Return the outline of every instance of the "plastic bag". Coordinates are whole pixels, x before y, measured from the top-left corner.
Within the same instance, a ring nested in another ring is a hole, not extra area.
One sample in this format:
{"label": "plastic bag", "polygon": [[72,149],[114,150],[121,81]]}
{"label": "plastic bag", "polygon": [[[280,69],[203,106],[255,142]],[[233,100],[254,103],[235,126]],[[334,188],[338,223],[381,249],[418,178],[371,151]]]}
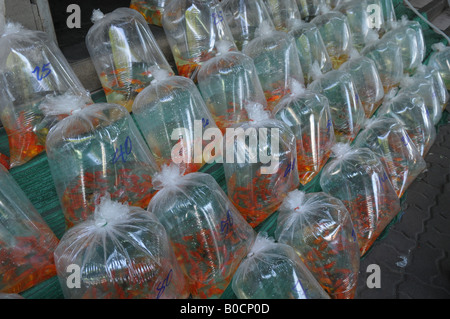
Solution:
{"label": "plastic bag", "polygon": [[383,102],[384,94],[384,89],[375,62],[369,58],[364,56],[360,56],[356,50],[352,52],[351,59],[341,66],[340,70],[347,72],[351,75],[364,111],[367,118],[370,118],[376,111]]}
{"label": "plastic bag", "polygon": [[[142,209],[115,202],[106,194],[96,208],[93,216],[69,230],[64,235],[54,254],[58,276],[65,299],[167,299],[188,298],[189,294],[183,274],[177,261],[164,228],[153,215]],[[74,285],[72,272],[74,265],[78,267],[80,276],[78,280],[78,287]]]}
{"label": "plastic bag", "polygon": [[347,144],[338,143],[332,148],[335,158],[324,167],[321,177],[320,182],[323,191],[341,200],[344,204],[351,215],[360,249],[361,256],[365,254],[380,234],[391,221],[401,211],[399,199],[380,160],[370,149],[364,148],[359,149],[351,147]]}
{"label": "plastic bag", "polygon": [[378,71],[384,90],[385,95],[393,88],[398,87],[403,75],[403,61],[400,47],[396,43],[382,39],[368,45],[361,51],[361,55],[368,57],[374,61]]}
{"label": "plastic bag", "polygon": [[312,82],[311,68],[314,63],[317,62],[322,73],[326,73],[332,70],[332,63],[317,26],[311,23],[305,23],[300,20],[292,20],[289,27],[289,34],[293,36],[295,39],[300,61],[304,77],[304,82],[308,83]]}
{"label": "plastic bag", "polygon": [[99,199],[105,192],[109,192],[113,200],[127,202],[132,206],[146,208],[154,192],[151,175],[158,170],[157,166],[147,146],[127,110],[120,105],[99,103],[80,109],[75,101],[73,106],[74,110],[72,115],[62,120],[50,130],[47,140],[47,152],[50,169],[66,221],[67,228],[80,222],[92,214]]}
{"label": "plastic bag", "polygon": [[[216,127],[214,121],[193,81],[187,78],[179,76],[171,76],[164,70],[159,70],[153,74],[155,80],[137,96],[132,108],[134,117],[159,167],[174,162],[181,167],[187,173],[198,171],[208,159],[202,158],[197,158],[194,154],[195,145],[199,143],[203,147],[207,141],[202,139],[205,129]],[[196,133],[196,127],[199,127],[199,137]]]}
{"label": "plastic bag", "polygon": [[297,160],[297,167],[301,184],[305,185],[318,175],[324,165],[328,160],[331,153],[331,148],[335,142],[335,137],[329,105],[328,99],[323,96],[304,89],[301,84],[298,83],[293,85],[289,96],[285,96],[277,106],[274,112],[275,118],[283,122],[290,127],[296,138]]}
{"label": "plastic bag", "polygon": [[165,0],[131,0],[130,8],[136,10],[142,14],[147,22],[153,25],[162,26],[162,15],[164,11]]}
{"label": "plastic bag", "polygon": [[436,43],[432,45],[434,51],[431,55],[429,59],[428,65],[436,70],[440,73],[445,85],[448,91],[450,88],[450,47],[446,46],[442,43]]}
{"label": "plastic bag", "polygon": [[442,110],[446,110],[445,109],[450,97],[447,89],[441,75],[439,71],[430,66],[422,65],[416,69],[415,76],[420,77],[432,82],[435,91]]}
{"label": "plastic bag", "polygon": [[421,65],[425,55],[425,48],[423,32],[419,22],[415,21],[408,21],[405,15],[403,16],[402,21],[394,23],[391,30],[383,36],[383,40],[388,41],[392,41],[398,45],[401,49],[401,53],[403,62],[403,69],[404,73],[414,74],[416,68]]}
{"label": "plastic bag", "polygon": [[228,199],[223,191],[211,175],[203,173],[193,173],[182,176],[176,166],[162,167],[162,172],[154,176],[154,182],[159,191],[151,201],[148,210],[157,216],[166,229],[178,261],[187,280],[192,298],[219,298],[230,282],[240,262],[247,254],[254,240],[255,233]]}
{"label": "plastic bag", "polygon": [[401,122],[393,118],[382,116],[371,119],[366,122],[365,127],[354,141],[353,147],[358,148],[369,148],[379,157],[385,168],[393,187],[400,199],[408,187],[426,167],[426,163],[409,137]]}
{"label": "plastic bag", "polygon": [[385,115],[396,119],[402,123],[410,138],[423,158],[426,155],[434,142],[436,138],[436,130],[431,119],[429,112],[422,97],[416,94],[404,92],[395,96],[397,90],[393,90],[386,96],[383,104],[379,110],[377,116]]}
{"label": "plastic bag", "polygon": [[334,131],[335,131],[336,141],[341,142],[351,142],[357,135],[365,118],[365,113],[360,100],[354,83],[351,75],[346,72],[338,70],[331,71],[323,75],[318,70],[317,64],[315,64],[312,71],[314,75],[315,81],[308,86],[308,89],[317,93],[324,95],[329,101]]}
{"label": "plastic bag", "polygon": [[57,45],[43,32],[24,29],[21,25],[14,23],[7,23],[0,38],[0,119],[8,136],[10,153],[10,162],[11,168],[24,164],[45,150],[45,138],[49,127],[39,127],[45,115],[40,111],[39,106],[43,99],[48,95],[61,95],[68,91],[89,98],[89,93],[85,90]]}
{"label": "plastic bag", "polygon": [[323,0],[297,0],[297,4],[301,15],[301,19],[307,22],[311,21],[312,19],[320,14],[320,7],[322,3]]}
{"label": "plastic bag", "polygon": [[296,0],[263,0],[270,15],[276,30],[288,32],[290,20],[295,19],[301,19],[301,15]]}
{"label": "plastic bag", "polygon": [[226,19],[233,36],[236,45],[238,50],[242,51],[248,43],[256,37],[256,31],[263,22],[268,24],[273,29],[275,28],[263,0],[222,0],[221,5]]}
{"label": "plastic bag", "polygon": [[361,51],[364,47],[367,41],[368,34],[371,29],[377,32],[379,29],[371,28],[376,26],[370,23],[368,7],[368,3],[364,0],[359,0],[355,1],[354,0],[350,1],[345,1],[339,4],[340,5],[334,9],[340,12],[346,16],[350,30],[352,38],[352,42],[353,46],[356,50]]}
{"label": "plastic bag", "polygon": [[244,54],[239,52],[228,52],[229,42],[219,42],[215,45],[219,48],[217,56],[204,63],[198,74],[198,86],[207,105],[218,127],[225,133],[225,129],[230,126],[237,123],[248,121],[248,116],[245,107],[248,103],[258,102],[267,108],[267,102],[259,80],[253,60]]}
{"label": "plastic bag", "polygon": [[[166,0],[166,4],[163,19],[163,25],[167,40],[170,46],[175,60],[179,75],[192,78],[195,82],[196,74],[200,66],[206,61],[215,56],[216,52],[215,46],[217,41],[224,40],[234,43],[233,37],[228,25],[224,17],[224,13],[220,4],[217,0]],[[229,50],[238,50],[234,44]]]}
{"label": "plastic bag", "polygon": [[242,52],[254,60],[255,67],[270,110],[273,110],[278,102],[284,95],[289,94],[289,86],[292,79],[296,80],[303,83],[303,74],[294,38],[290,35],[284,32],[272,30],[268,24],[262,24],[259,30],[257,31],[258,37],[251,41]]}
{"label": "plastic bag", "polygon": [[56,270],[54,265],[53,256],[54,250],[58,244],[58,240],[12,177],[4,167],[0,164],[0,292],[9,293],[19,293],[28,289],[56,275]]}
{"label": "plastic bag", "polygon": [[99,10],[93,10],[92,20],[94,24],[89,30],[86,36],[86,45],[104,90],[108,103],[119,104],[131,111],[132,105],[137,94],[150,84],[153,79],[151,68],[157,68],[164,69],[173,74],[173,72],[151,32],[143,16],[135,10],[127,8],[119,8],[105,15]]}
{"label": "plastic bag", "polygon": [[360,261],[360,253],[352,220],[348,211],[341,201],[325,193],[316,193],[306,194],[298,189],[288,194],[280,209],[275,234],[277,241],[292,246],[303,262],[326,292],[334,299],[353,299],[356,291]]}
{"label": "plastic bag", "polygon": [[400,89],[399,93],[410,93],[418,95],[422,97],[427,108],[430,118],[434,125],[438,124],[442,116],[442,106],[437,92],[431,78],[426,79],[423,75],[415,73],[417,74],[412,77],[405,76],[402,80],[400,84]]}
{"label": "plastic bag", "polygon": [[296,254],[293,248],[285,244],[276,243],[264,233],[259,233],[251,251],[242,262],[233,278],[232,287],[234,293],[240,299],[331,299]]}
{"label": "plastic bag", "polygon": [[249,113],[250,121],[233,126],[233,131],[227,131],[225,138],[226,161],[224,163],[225,178],[227,182],[228,195],[231,201],[252,227],[256,227],[279,208],[287,192],[299,187],[299,176],[297,166],[296,138],[290,128],[283,122],[269,118],[270,114],[264,111],[262,105],[255,104],[247,108]]}
{"label": "plastic bag", "polygon": [[332,62],[333,69],[339,69],[340,66],[349,59],[350,53],[353,47],[351,30],[346,16],[340,12],[334,11],[324,11],[326,12],[314,18],[311,22],[317,26],[321,34],[322,38]]}

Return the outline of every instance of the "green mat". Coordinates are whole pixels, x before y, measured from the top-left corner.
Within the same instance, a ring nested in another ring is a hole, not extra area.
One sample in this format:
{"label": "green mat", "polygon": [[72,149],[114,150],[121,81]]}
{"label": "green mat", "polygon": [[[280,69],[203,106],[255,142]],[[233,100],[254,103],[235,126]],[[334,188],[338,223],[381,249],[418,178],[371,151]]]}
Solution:
{"label": "green mat", "polygon": [[[61,238],[65,230],[65,225],[64,218],[50,172],[46,155],[44,152],[25,165],[11,169],[10,172],[37,210],[43,217],[58,238]],[[442,42],[446,44],[445,39],[434,31],[411,11],[404,6],[402,0],[393,0],[396,10],[396,14],[399,19],[403,15],[407,15],[409,19],[415,20],[420,22],[422,26],[427,49],[425,63],[427,63],[431,49],[431,45],[437,42]],[[59,299],[63,298],[61,287],[56,276],[50,279],[22,293],[22,296],[29,299]],[[201,171],[212,175],[223,189],[226,193],[226,186],[223,167],[221,164],[209,164],[202,167]],[[263,231],[272,236],[274,232],[278,213],[274,213],[265,221],[254,229],[259,232]],[[320,178],[320,173],[308,185],[298,188],[308,193],[321,191],[319,182]],[[4,129],[0,129],[0,153],[9,155],[7,136]],[[388,233],[390,227],[400,220],[403,213],[402,211],[390,224],[379,237],[378,240],[383,240]],[[236,297],[231,289],[231,284],[221,297],[224,299],[236,299]],[[97,103],[106,101],[103,92],[93,94],[93,99]],[[449,113],[445,111],[440,123],[437,128],[441,125],[447,123]],[[407,193],[402,197],[401,202],[404,203]]]}

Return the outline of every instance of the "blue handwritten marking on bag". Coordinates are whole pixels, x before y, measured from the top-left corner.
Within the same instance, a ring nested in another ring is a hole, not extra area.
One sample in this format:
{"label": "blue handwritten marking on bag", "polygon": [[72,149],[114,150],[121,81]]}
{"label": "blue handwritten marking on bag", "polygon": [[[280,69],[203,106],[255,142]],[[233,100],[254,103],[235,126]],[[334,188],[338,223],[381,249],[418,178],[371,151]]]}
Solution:
{"label": "blue handwritten marking on bag", "polygon": [[227,219],[223,221],[221,221],[221,232],[224,233],[228,233],[233,225],[233,219],[230,213],[230,210],[228,210],[227,213]]}
{"label": "blue handwritten marking on bag", "polygon": [[[132,149],[132,142],[128,135],[127,137],[124,144],[121,144],[119,149],[116,149],[113,160],[112,159],[112,164],[116,164],[119,160],[120,159],[122,159],[122,162],[125,163],[128,157],[129,154],[130,156]],[[120,154],[119,152],[120,149]]]}
{"label": "blue handwritten marking on bag", "polygon": [[156,298],[157,299],[159,299],[164,292],[166,287],[167,287],[170,285],[172,277],[172,270],[171,268],[168,274],[164,280],[156,287],[157,292],[158,290],[158,294]]}
{"label": "blue handwritten marking on bag", "polygon": [[[41,74],[41,70],[39,66],[36,66],[34,70],[33,69],[32,74],[35,74],[36,72],[36,77],[38,81],[40,81],[45,78],[51,73],[51,69],[47,68],[50,64],[51,63],[46,63],[48,64],[44,64],[42,68],[42,72]],[[48,72],[46,73],[44,75],[44,72]]]}

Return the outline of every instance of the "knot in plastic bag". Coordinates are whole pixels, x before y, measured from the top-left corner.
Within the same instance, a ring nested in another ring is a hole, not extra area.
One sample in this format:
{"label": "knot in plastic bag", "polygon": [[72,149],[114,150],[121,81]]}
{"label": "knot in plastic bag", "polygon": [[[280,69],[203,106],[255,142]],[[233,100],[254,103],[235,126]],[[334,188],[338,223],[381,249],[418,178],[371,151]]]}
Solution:
{"label": "knot in plastic bag", "polygon": [[154,79],[155,80],[152,80],[151,84],[154,84],[160,81],[163,81],[170,77],[170,73],[166,70],[158,67],[156,66],[154,66],[150,68],[150,71]]}
{"label": "knot in plastic bag", "polygon": [[403,77],[400,82],[400,87],[405,88],[405,87],[409,87],[414,84],[415,80],[413,78],[406,75],[406,76]]}
{"label": "knot in plastic bag", "polygon": [[1,31],[2,34],[1,35],[2,37],[8,35],[15,33],[18,33],[23,31],[26,29],[19,23],[13,22],[9,22],[5,24],[3,29]]}
{"label": "knot in plastic bag", "polygon": [[298,97],[303,95],[306,91],[304,84],[297,80],[293,78],[290,81],[290,86],[291,96],[294,97]]}
{"label": "knot in plastic bag", "polygon": [[368,118],[364,120],[363,126],[365,129],[369,129],[370,128],[377,123],[383,120],[379,117],[371,117],[373,118]]}
{"label": "knot in plastic bag", "polygon": [[217,50],[217,56],[228,53],[232,47],[233,49],[235,45],[230,41],[222,40],[220,40],[216,42],[215,46]]}
{"label": "knot in plastic bag", "polygon": [[433,44],[431,47],[433,51],[435,51],[439,52],[443,51],[447,48],[442,42],[438,42],[438,43]]}
{"label": "knot in plastic bag", "polygon": [[247,258],[252,258],[260,252],[264,250],[269,248],[271,246],[276,245],[274,239],[268,236],[269,235],[265,232],[260,232],[257,236],[251,250],[250,251],[247,256]]}
{"label": "knot in plastic bag", "polygon": [[92,13],[91,20],[94,24],[99,21],[105,17],[105,14],[99,9],[94,9]]}
{"label": "knot in plastic bag", "polygon": [[304,211],[305,197],[306,193],[299,190],[295,190],[289,193],[288,193],[283,203],[283,208],[297,212],[302,212]]}
{"label": "knot in plastic bag", "polygon": [[115,224],[115,222],[123,220],[127,215],[129,211],[129,207],[127,204],[123,204],[119,202],[112,201],[109,193],[105,193],[107,194],[100,199],[100,204],[96,206],[94,213],[95,226],[100,227],[104,227]]}
{"label": "knot in plastic bag", "polygon": [[268,21],[263,21],[258,28],[255,33],[256,37],[260,37],[266,35],[267,35],[274,31],[274,30]]}
{"label": "knot in plastic bag", "polygon": [[336,143],[331,149],[334,157],[339,159],[342,158],[343,158],[351,153],[352,149],[350,145],[351,144],[343,143]]}
{"label": "knot in plastic bag", "polygon": [[169,165],[163,165],[160,172],[156,173],[153,177],[153,185],[156,190],[160,190],[168,188],[173,188],[180,184],[180,179],[182,178],[183,174],[180,167],[176,165],[173,164]]}
{"label": "knot in plastic bag", "polygon": [[39,106],[39,109],[47,116],[54,116],[61,115],[65,114],[70,115],[74,114],[82,110],[86,105],[92,103],[86,99],[74,94],[70,92],[64,93],[66,94],[55,96],[49,95],[45,97],[45,98]]}
{"label": "knot in plastic bag", "polygon": [[263,105],[259,103],[255,102],[249,102],[245,107],[249,117],[250,121],[257,122],[265,120],[270,119],[270,112],[269,112],[265,110]]}
{"label": "knot in plastic bag", "polygon": [[310,75],[315,82],[317,80],[320,79],[323,75],[319,64],[316,60],[312,65],[310,71]]}

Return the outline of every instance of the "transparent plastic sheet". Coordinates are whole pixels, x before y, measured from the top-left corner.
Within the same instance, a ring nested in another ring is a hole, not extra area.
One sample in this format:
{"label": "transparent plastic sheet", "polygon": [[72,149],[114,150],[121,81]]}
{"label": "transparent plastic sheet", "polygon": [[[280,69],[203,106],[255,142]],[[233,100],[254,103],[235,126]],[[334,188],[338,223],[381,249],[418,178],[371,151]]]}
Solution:
{"label": "transparent plastic sheet", "polygon": [[223,0],[221,4],[224,14],[238,50],[242,51],[248,43],[256,37],[256,31],[263,22],[268,24],[273,29],[275,28],[263,0]]}
{"label": "transparent plastic sheet", "polygon": [[330,156],[331,152],[331,148],[335,142],[335,137],[329,105],[328,99],[322,95],[314,93],[303,88],[298,82],[297,84],[292,86],[291,94],[283,98],[277,106],[274,112],[275,118],[283,122],[290,127],[296,138],[297,160],[297,167],[301,184],[306,185],[318,175]]}
{"label": "transparent plastic sheet", "polygon": [[111,194],[112,199],[122,202],[127,202],[132,206],[146,208],[154,193],[151,175],[159,170],[146,144],[128,112],[124,107],[116,104],[98,103],[77,111],[70,116],[61,121],[50,130],[47,140],[47,153],[50,169],[68,228],[84,220],[93,213],[98,200],[107,192]]}
{"label": "transparent plastic sheet", "polygon": [[301,15],[297,4],[297,0],[263,0],[265,4],[276,30],[283,31],[287,32],[289,28],[289,24],[291,19],[301,19]]}
{"label": "transparent plastic sheet", "polygon": [[386,25],[386,29],[389,30],[396,21],[397,21],[395,9],[393,4],[393,0],[368,0],[369,2],[370,3],[381,4],[381,6],[383,14],[384,21]]}
{"label": "transparent plastic sheet", "polygon": [[384,35],[382,39],[385,41],[391,41],[395,43],[400,47],[403,63],[403,72],[405,73],[414,74],[415,70],[421,65],[425,55],[425,47],[422,29],[418,21],[408,21],[405,15],[401,21],[395,23],[390,31]]}
{"label": "transparent plastic sheet", "polygon": [[403,76],[403,61],[400,47],[395,42],[387,41],[384,38],[368,45],[362,50],[361,55],[368,57],[374,61],[378,71],[384,90],[385,95],[393,88],[398,86]]}
{"label": "transparent plastic sheet", "polygon": [[418,95],[410,93],[400,93],[395,96],[396,92],[394,90],[385,97],[385,101],[377,113],[377,116],[385,115],[396,119],[402,123],[410,138],[416,147],[422,157],[425,157],[434,142],[436,138],[436,130],[431,119],[429,112],[422,97]]}
{"label": "transparent plastic sheet", "polygon": [[150,84],[153,78],[151,69],[157,68],[166,70],[173,74],[172,70],[150,30],[143,16],[135,10],[127,8],[119,8],[105,15],[99,10],[94,10],[92,17],[93,25],[86,36],[86,45],[105,93],[107,102],[121,105],[131,112],[132,105],[137,94]]}
{"label": "transparent plastic sheet", "polygon": [[440,73],[445,85],[448,91],[450,88],[450,47],[446,46],[442,43],[437,43],[432,46],[434,51],[431,55],[427,65],[435,69]]}
{"label": "transparent plastic sheet", "polygon": [[295,40],[304,77],[304,81],[306,84],[312,82],[312,76],[310,73],[313,64],[317,62],[322,73],[326,73],[332,70],[332,63],[317,26],[311,23],[305,23],[300,20],[291,20],[289,27],[289,34],[293,36]]}
{"label": "transparent plastic sheet", "polygon": [[[96,207],[94,214],[87,220],[75,226],[64,234],[55,252],[55,261],[59,280],[66,299],[183,299],[188,298],[189,294],[183,274],[178,264],[164,228],[153,215],[143,209],[112,201],[107,193]],[[78,288],[72,277],[76,266],[79,270]]]}
{"label": "transparent plastic sheet", "polygon": [[293,79],[303,83],[304,79],[302,70],[294,38],[287,33],[271,29],[269,25],[263,24],[258,31],[258,37],[251,41],[242,52],[254,60],[255,67],[270,110],[274,109],[276,105],[283,96],[290,93],[289,88],[291,80]]}
{"label": "transparent plastic sheet", "polygon": [[230,44],[229,42],[219,42],[215,45],[219,48],[217,56],[204,63],[198,74],[198,86],[207,106],[219,128],[224,134],[226,128],[234,124],[248,121],[248,115],[245,107],[250,103],[260,103],[267,109],[267,102],[252,59],[241,52],[229,52],[227,49]]}
{"label": "transparent plastic sheet", "polygon": [[264,233],[259,233],[250,252],[242,262],[233,278],[232,288],[236,296],[240,299],[330,299],[329,297],[295,252],[293,248],[285,244],[276,243]]}
{"label": "transparent plastic sheet", "polygon": [[322,3],[323,0],[296,0],[301,15],[301,19],[307,22],[311,21],[312,19],[320,14],[320,7]]}
{"label": "transparent plastic sheet", "polygon": [[312,193],[308,194],[297,190],[288,194],[279,211],[275,235],[278,242],[286,244],[292,247],[325,291],[329,294],[332,299],[353,299],[356,291],[360,261],[359,248],[351,216],[342,202],[325,193]]}
{"label": "transparent plastic sheet", "polygon": [[364,111],[367,118],[370,118],[382,104],[384,96],[384,90],[378,70],[374,61],[369,58],[364,56],[360,56],[357,52],[353,52],[350,60],[345,63],[341,66],[340,70],[347,72],[351,75]]}
{"label": "transparent plastic sheet", "polygon": [[310,21],[318,27],[325,45],[332,62],[333,69],[339,69],[340,66],[349,59],[350,53],[353,47],[351,32],[347,17],[342,13],[335,11],[327,11]]}
{"label": "transparent plastic sheet", "polygon": [[432,82],[437,95],[438,100],[441,106],[442,111],[444,111],[449,100],[450,96],[440,72],[432,67],[424,65],[420,65],[414,75],[420,78],[423,78]]}
{"label": "transparent plastic sheet", "polygon": [[369,148],[379,157],[385,168],[393,187],[400,199],[409,186],[426,167],[426,164],[416,147],[409,137],[401,122],[396,119],[384,116],[380,116],[367,121],[364,128],[353,143],[353,147],[358,148]]}
{"label": "transparent plastic sheet", "polygon": [[33,206],[14,179],[2,165],[0,165],[0,292],[17,294],[26,290],[56,275],[56,271],[53,260],[53,254],[54,250],[58,244],[58,240],[54,234]]}
{"label": "transparent plastic sheet", "polygon": [[365,254],[384,229],[401,210],[399,199],[380,160],[370,149],[364,148],[359,149],[355,148],[351,148],[348,144],[337,144],[332,148],[335,158],[324,167],[320,180],[320,184],[324,192],[341,200],[344,204],[351,215],[360,249],[361,257]]}
{"label": "transparent plastic sheet", "polygon": [[202,138],[207,128],[215,128],[216,125],[211,114],[208,110],[196,86],[192,80],[179,76],[170,76],[166,71],[160,70],[153,73],[155,80],[137,96],[132,108],[134,117],[146,141],[155,160],[159,167],[165,164],[169,165],[174,162],[181,167],[187,173],[198,171],[205,163],[207,159],[194,155],[195,145],[200,145],[203,151],[204,143],[210,143]]}
{"label": "transparent plastic sheet", "polygon": [[131,0],[130,8],[136,10],[142,14],[147,22],[150,24],[162,27],[162,17],[164,10],[165,0]]}
{"label": "transparent plastic sheet", "polygon": [[[346,72],[338,70],[334,70],[322,75],[317,71],[315,71],[315,81],[308,86],[309,90],[323,95],[328,99],[330,107],[333,126],[337,142],[352,142],[358,133],[365,118],[365,114],[354,83],[351,75]],[[317,70],[317,64],[313,67]]]}
{"label": "transparent plastic sheet", "polygon": [[159,190],[150,203],[148,210],[157,216],[166,229],[177,259],[187,280],[191,296],[196,299],[219,298],[227,287],[241,261],[248,254],[255,237],[255,232],[239,213],[229,200],[226,195],[211,175],[203,173],[193,173],[182,176],[176,166],[163,167],[162,172],[154,177],[155,184]]}
{"label": "transparent plastic sheet", "polygon": [[[218,0],[166,0],[166,4],[163,19],[163,27],[175,61],[179,75],[191,78],[196,82],[196,74],[201,65],[206,61],[215,56],[216,52],[216,42],[221,40],[228,41],[234,44],[233,36],[225,18],[223,10]],[[234,45],[229,48],[235,52],[238,48]]]}
{"label": "transparent plastic sheet", "polygon": [[226,158],[224,162],[225,179],[227,184],[228,196],[233,204],[252,227],[256,227],[278,209],[287,193],[299,186],[299,176],[297,166],[296,138],[290,128],[284,123],[278,120],[270,118],[268,112],[264,111],[262,105],[256,104],[247,108],[251,121],[232,126],[233,131],[227,131],[224,139]]}
{"label": "transparent plastic sheet", "polygon": [[371,29],[377,32],[381,29],[381,26],[378,28],[370,23],[368,8],[368,3],[364,0],[359,0],[355,1],[353,0],[351,1],[342,1],[339,5],[335,10],[341,12],[346,16],[350,30],[352,38],[352,42],[353,46],[356,50],[361,51],[365,46],[369,32]]}
{"label": "transparent plastic sheet", "polygon": [[415,73],[417,74],[412,77],[405,76],[401,82],[400,87],[399,93],[411,93],[422,97],[433,125],[437,125],[442,117],[442,105],[439,98],[438,94],[433,83],[432,79],[428,78],[428,80],[425,76]]}
{"label": "transparent plastic sheet", "polygon": [[62,53],[55,43],[50,40],[44,32],[27,30],[18,24],[8,22],[0,38],[0,119],[8,136],[10,153],[10,162],[11,168],[24,164],[45,150],[45,138],[49,127],[41,125],[44,115],[39,108],[40,103],[48,95],[56,96],[69,92],[89,98],[89,93],[85,90]]}

